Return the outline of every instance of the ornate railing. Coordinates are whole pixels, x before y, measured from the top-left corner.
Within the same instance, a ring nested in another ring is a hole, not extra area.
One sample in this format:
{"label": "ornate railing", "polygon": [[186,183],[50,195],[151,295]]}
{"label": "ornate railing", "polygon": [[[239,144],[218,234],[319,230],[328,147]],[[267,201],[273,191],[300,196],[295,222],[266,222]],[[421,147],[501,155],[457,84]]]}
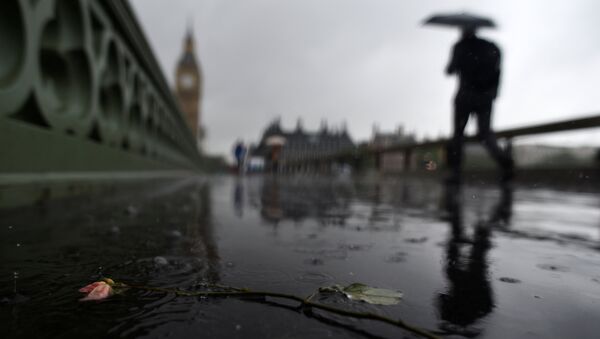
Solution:
{"label": "ornate railing", "polygon": [[[0,124],[22,125],[45,131],[46,135],[61,135],[73,142],[91,142],[124,153],[151,160],[147,163],[167,163],[169,168],[193,168],[198,166],[199,158],[195,140],[181,113],[127,2],[120,0],[95,1],[91,0],[1,0],[0,8]],[[3,146],[18,147],[18,141],[2,139]],[[39,151],[44,153],[44,144],[39,144]]]}

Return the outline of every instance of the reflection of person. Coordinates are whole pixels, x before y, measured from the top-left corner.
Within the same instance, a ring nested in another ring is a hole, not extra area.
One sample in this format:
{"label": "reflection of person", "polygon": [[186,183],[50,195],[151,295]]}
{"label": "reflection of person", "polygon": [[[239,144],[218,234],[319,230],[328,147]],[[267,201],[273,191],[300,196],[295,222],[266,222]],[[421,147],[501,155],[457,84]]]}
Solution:
{"label": "reflection of person", "polygon": [[274,224],[278,224],[285,216],[283,205],[281,200],[279,182],[276,178],[273,178],[264,180],[261,190],[261,215],[264,219],[273,223]]}
{"label": "reflection of person", "polygon": [[438,302],[439,313],[445,327],[452,326],[451,330],[455,331],[470,332],[469,326],[492,311],[494,304],[492,288],[489,279],[487,254],[491,247],[490,237],[493,227],[497,227],[499,222],[505,227],[510,220],[512,206],[512,192],[508,186],[502,187],[500,200],[491,212],[488,220],[477,222],[471,239],[465,235],[459,187],[449,185],[446,192],[445,207],[449,214],[448,220],[451,227],[450,237],[446,246],[445,272],[448,283],[447,290],[439,295]]}
{"label": "reflection of person", "polygon": [[190,196],[191,200],[190,203],[192,210],[188,223],[186,236],[191,240],[191,246],[185,246],[190,252],[189,254],[197,258],[202,258],[206,265],[203,271],[203,278],[212,283],[216,283],[220,281],[220,274],[219,267],[220,257],[214,233],[214,226],[212,214],[213,203],[211,193],[211,186],[207,184],[201,184]]}
{"label": "reflection of person", "polygon": [[461,39],[455,44],[450,61],[446,70],[447,74],[457,74],[460,79],[459,89],[455,98],[454,107],[454,134],[448,148],[448,162],[452,172],[450,181],[458,182],[460,178],[460,170],[462,161],[464,137],[463,133],[470,115],[475,113],[478,124],[478,137],[493,158],[503,170],[503,181],[511,180],[513,173],[513,160],[509,153],[501,149],[491,128],[491,116],[493,101],[497,96],[500,77],[501,58],[499,48],[493,43],[476,36],[474,28],[464,28]]}
{"label": "reflection of person", "polygon": [[244,189],[243,184],[240,180],[236,180],[234,187],[234,196],[233,194],[234,199],[233,204],[234,202],[234,209],[235,213],[238,217],[242,217],[243,215],[244,201]]}

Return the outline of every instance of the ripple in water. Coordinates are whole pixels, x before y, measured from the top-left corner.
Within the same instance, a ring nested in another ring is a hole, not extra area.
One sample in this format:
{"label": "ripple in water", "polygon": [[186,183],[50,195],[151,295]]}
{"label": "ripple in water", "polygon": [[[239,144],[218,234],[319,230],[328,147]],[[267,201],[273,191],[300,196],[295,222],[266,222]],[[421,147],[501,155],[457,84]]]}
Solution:
{"label": "ripple in water", "polygon": [[290,274],[283,271],[275,270],[255,270],[233,269],[232,271],[222,274],[225,276],[229,276],[236,279],[233,285],[239,281],[241,285],[258,285],[262,286],[269,285],[276,285],[289,282],[293,280]]}
{"label": "ripple in water", "polygon": [[552,264],[538,264],[537,267],[541,269],[550,271],[559,272],[567,272],[570,270],[565,266],[558,265]]}
{"label": "ripple in water", "polygon": [[324,265],[324,261],[322,259],[318,258],[309,258],[304,260],[304,264],[314,266],[320,266]]}
{"label": "ripple in water", "polygon": [[499,280],[506,283],[510,283],[514,284],[522,282],[518,279],[509,277],[500,277]]}
{"label": "ripple in water", "polygon": [[304,272],[295,278],[295,280],[300,282],[307,283],[322,285],[328,282],[332,282],[336,279],[334,277],[325,273],[319,272],[312,272],[308,271],[310,272]]}
{"label": "ripple in water", "polygon": [[385,261],[388,263],[400,263],[405,262],[407,255],[407,253],[405,252],[397,252],[387,257]]}

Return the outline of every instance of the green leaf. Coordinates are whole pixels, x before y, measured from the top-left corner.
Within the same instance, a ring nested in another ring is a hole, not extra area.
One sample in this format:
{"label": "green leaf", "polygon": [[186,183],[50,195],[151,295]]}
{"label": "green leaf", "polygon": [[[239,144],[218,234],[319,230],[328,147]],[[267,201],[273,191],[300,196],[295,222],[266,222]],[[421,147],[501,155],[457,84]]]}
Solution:
{"label": "green leaf", "polygon": [[344,294],[347,297],[352,300],[357,300],[366,302],[371,304],[382,305],[394,305],[399,303],[403,295],[401,292],[392,290],[371,287],[360,283],[354,283],[344,287],[338,285],[334,285],[327,287],[323,287],[318,290],[321,292],[336,292]]}

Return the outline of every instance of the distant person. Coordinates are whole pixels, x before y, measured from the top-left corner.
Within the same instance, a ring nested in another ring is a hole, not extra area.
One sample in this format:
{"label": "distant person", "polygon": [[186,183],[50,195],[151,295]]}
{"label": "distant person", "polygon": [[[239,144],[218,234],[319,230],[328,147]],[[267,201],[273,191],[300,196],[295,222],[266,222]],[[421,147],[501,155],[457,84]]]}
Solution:
{"label": "distant person", "polygon": [[491,128],[491,117],[493,102],[497,96],[501,69],[501,54],[499,49],[494,43],[477,37],[474,28],[464,28],[461,39],[454,45],[451,59],[446,70],[447,75],[457,74],[460,80],[459,88],[455,98],[454,107],[454,134],[448,146],[448,163],[451,170],[449,181],[456,183],[460,182],[461,169],[463,154],[464,130],[471,114],[476,115],[478,126],[478,137],[492,157],[496,161],[503,171],[502,178],[503,183],[513,178],[513,159],[509,152],[501,149]]}
{"label": "distant person", "polygon": [[270,155],[270,162],[271,168],[270,168],[272,173],[278,173],[279,171],[279,162],[282,150],[282,146],[280,145],[276,145],[271,148]]}
{"label": "distant person", "polygon": [[246,152],[246,148],[243,143],[243,142],[238,140],[235,145],[234,148],[234,156],[236,160],[236,168],[238,173],[241,173],[243,169],[244,161]]}

